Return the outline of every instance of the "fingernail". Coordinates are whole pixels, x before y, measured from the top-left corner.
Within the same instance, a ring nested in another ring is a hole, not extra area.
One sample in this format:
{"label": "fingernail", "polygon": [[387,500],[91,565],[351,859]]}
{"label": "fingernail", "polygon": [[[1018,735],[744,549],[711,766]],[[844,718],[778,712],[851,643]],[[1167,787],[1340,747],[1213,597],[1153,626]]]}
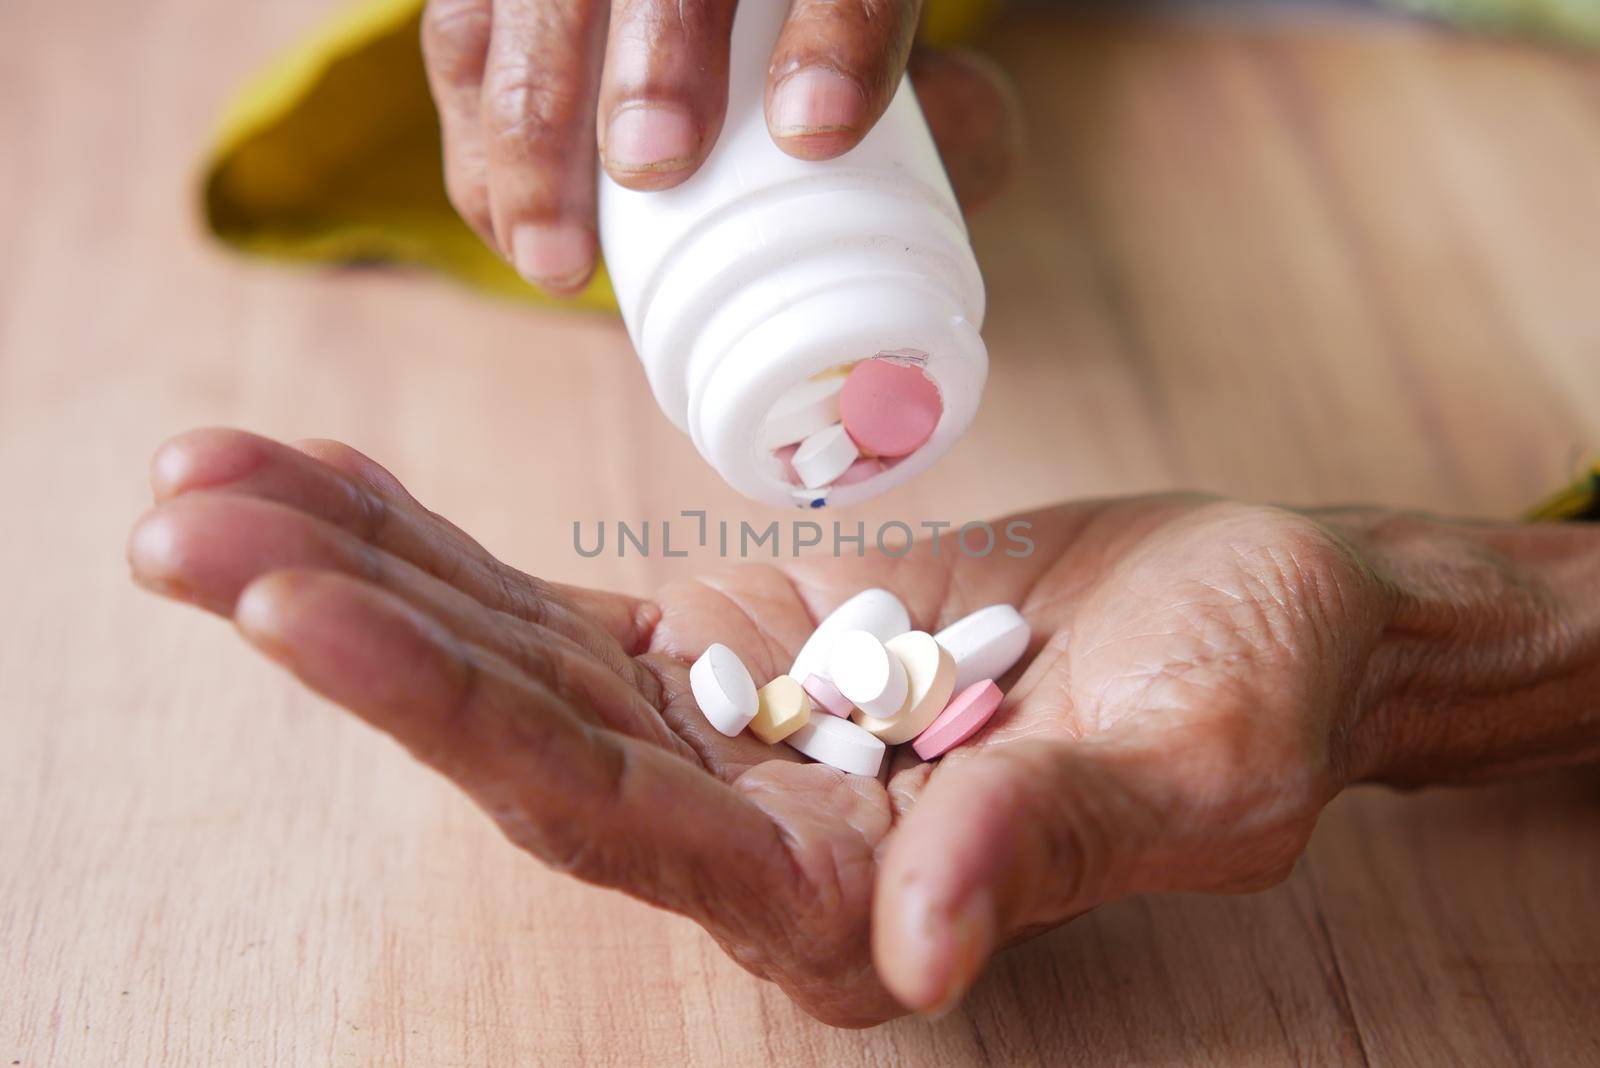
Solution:
{"label": "fingernail", "polygon": [[698,136],[694,121],[688,113],[678,108],[658,105],[635,105],[625,107],[614,114],[607,128],[604,146],[605,162],[608,168],[625,171],[666,172],[681,170],[693,160],[698,144]]}
{"label": "fingernail", "polygon": [[528,281],[543,288],[558,291],[570,290],[582,283],[592,270],[594,253],[594,237],[590,230],[580,225],[568,223],[525,223],[517,226],[512,233],[512,258],[517,271]]}
{"label": "fingernail", "polygon": [[865,102],[860,89],[850,79],[825,68],[806,68],[788,76],[779,85],[773,94],[771,122],[773,132],[784,137],[854,130],[859,126]]}
{"label": "fingernail", "polygon": [[995,908],[990,894],[984,889],[970,895],[949,920],[953,963],[944,994],[925,1015],[931,1019],[939,1019],[949,1014],[959,1005],[981,970],[993,944],[995,925]]}

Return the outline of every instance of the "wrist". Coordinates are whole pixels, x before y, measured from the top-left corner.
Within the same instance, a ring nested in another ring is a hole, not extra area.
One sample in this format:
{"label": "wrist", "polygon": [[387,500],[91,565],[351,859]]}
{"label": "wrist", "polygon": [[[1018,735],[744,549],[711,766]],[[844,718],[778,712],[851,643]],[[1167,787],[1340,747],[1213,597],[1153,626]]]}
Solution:
{"label": "wrist", "polygon": [[1386,593],[1388,613],[1354,706],[1348,738],[1350,778],[1401,785],[1479,781],[1546,767],[1600,760],[1600,552],[1600,530],[1579,525],[1468,524],[1390,512],[1345,510],[1317,515],[1352,545]]}

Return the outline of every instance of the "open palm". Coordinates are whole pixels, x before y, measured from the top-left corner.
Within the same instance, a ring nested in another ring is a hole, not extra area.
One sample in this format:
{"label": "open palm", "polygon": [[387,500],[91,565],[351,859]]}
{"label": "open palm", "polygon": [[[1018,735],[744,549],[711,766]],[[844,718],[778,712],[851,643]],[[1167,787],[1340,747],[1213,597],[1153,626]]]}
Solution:
{"label": "open palm", "polygon": [[[1335,535],[1300,514],[1176,496],[1078,504],[1022,516],[1036,549],[1027,557],[967,557],[952,540],[920,545],[901,560],[845,558],[743,566],[666,587],[652,600],[551,585],[500,563],[458,529],[419,505],[387,471],[347,447],[321,441],[289,447],[236,431],[205,430],[168,442],[152,464],[157,505],[136,527],[128,550],[136,579],[151,589],[234,618],[244,636],[314,689],[387,732],[474,797],[513,842],[563,871],[693,917],[744,967],[779,984],[806,1010],[831,1023],[859,1025],[954,1004],[995,949],[1127,893],[1161,889],[1246,890],[1282,879],[1350,767],[1352,713],[1384,615],[1386,590]],[[971,743],[930,765],[898,751],[878,781],[803,762],[790,748],[719,735],[700,715],[687,689],[688,666],[714,640],[731,645],[761,682],[785,670],[819,618],[869,585],[898,593],[919,629],[935,629],[989,603],[1015,603],[1033,625],[1033,641],[992,724]]]}

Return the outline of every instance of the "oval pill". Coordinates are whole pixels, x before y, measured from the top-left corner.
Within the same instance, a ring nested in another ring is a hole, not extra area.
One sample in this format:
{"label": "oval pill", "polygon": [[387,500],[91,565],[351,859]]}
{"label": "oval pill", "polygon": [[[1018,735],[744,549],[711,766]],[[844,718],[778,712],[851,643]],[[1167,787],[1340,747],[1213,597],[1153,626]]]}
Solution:
{"label": "oval pill", "polygon": [[846,378],[838,399],[840,418],[863,454],[893,458],[905,456],[919,448],[933,435],[942,414],[942,403],[937,386],[918,366],[875,357],[858,363]]}
{"label": "oval pill", "polygon": [[834,640],[828,663],[828,676],[839,691],[866,716],[887,718],[894,716],[905,702],[909,693],[907,674],[900,660],[874,634],[863,630],[849,630]]}
{"label": "oval pill", "polygon": [[814,718],[787,739],[788,744],[812,759],[850,774],[877,777],[886,749],[885,743],[849,721],[831,716],[822,716]]}
{"label": "oval pill", "polygon": [[765,448],[772,449],[800,442],[820,430],[840,421],[839,398],[847,378],[842,375],[804,381],[786,391],[771,408],[762,429],[762,440]]}
{"label": "oval pill", "polygon": [[813,673],[805,679],[802,686],[817,706],[836,717],[849,718],[854,710],[853,704],[833,685],[830,679]]}
{"label": "oval pill", "polygon": [[712,644],[693,664],[690,671],[691,691],[702,712],[715,729],[730,737],[736,736],[748,726],[758,710],[757,692],[747,668],[732,650],[721,644]]}
{"label": "oval pill", "polygon": [[804,485],[811,488],[825,487],[841,476],[847,473],[860,456],[859,451],[842,425],[833,424],[809,436],[803,441],[790,459],[790,463]]}
{"label": "oval pill", "polygon": [[766,744],[773,745],[787,738],[806,724],[811,717],[812,703],[797,680],[787,675],[777,677],[757,691],[758,709],[748,726],[751,733]]}
{"label": "oval pill", "polygon": [[813,674],[826,675],[828,660],[834,639],[847,630],[865,630],[883,641],[910,630],[911,626],[908,612],[898,597],[883,588],[873,588],[861,592],[845,601],[820,622],[800,650],[788,674],[802,680]]}
{"label": "oval pill", "polygon": [[981,680],[1002,678],[1026,652],[1031,633],[1030,625],[1015,608],[1006,604],[997,604],[979,610],[951,624],[934,635],[935,639],[950,652],[956,664],[956,690],[961,691]]}
{"label": "oval pill", "polygon": [[934,721],[913,743],[913,749],[923,760],[930,760],[967,741],[991,718],[1001,702],[1002,692],[992,680],[984,679],[964,689],[956,695]]}
{"label": "oval pill", "polygon": [[901,707],[886,717],[857,702],[861,712],[854,717],[859,725],[888,744],[899,744],[916,738],[935,720],[948,703],[954,690],[955,666],[951,654],[926,632],[913,631],[893,638],[886,645],[887,652],[903,665],[908,682],[907,694]]}

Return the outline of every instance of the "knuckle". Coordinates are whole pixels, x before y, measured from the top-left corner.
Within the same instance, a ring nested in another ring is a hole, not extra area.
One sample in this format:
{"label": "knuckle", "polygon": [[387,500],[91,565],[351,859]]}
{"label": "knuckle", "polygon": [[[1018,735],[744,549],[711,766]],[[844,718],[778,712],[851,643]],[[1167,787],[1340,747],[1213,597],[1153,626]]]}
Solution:
{"label": "knuckle", "polygon": [[487,46],[491,30],[491,14],[489,4],[482,0],[429,0],[422,18],[422,41],[425,55],[448,64],[473,55],[480,58]]}
{"label": "knuckle", "polygon": [[486,79],[483,90],[485,122],[489,132],[502,146],[531,147],[539,153],[555,155],[568,148],[582,125],[583,99],[573,79],[563,77],[559,72],[527,66],[497,69]]}
{"label": "knuckle", "polygon": [[451,85],[476,84],[482,76],[491,30],[490,6],[483,0],[430,0],[422,19],[422,49],[425,60],[437,79]]}

